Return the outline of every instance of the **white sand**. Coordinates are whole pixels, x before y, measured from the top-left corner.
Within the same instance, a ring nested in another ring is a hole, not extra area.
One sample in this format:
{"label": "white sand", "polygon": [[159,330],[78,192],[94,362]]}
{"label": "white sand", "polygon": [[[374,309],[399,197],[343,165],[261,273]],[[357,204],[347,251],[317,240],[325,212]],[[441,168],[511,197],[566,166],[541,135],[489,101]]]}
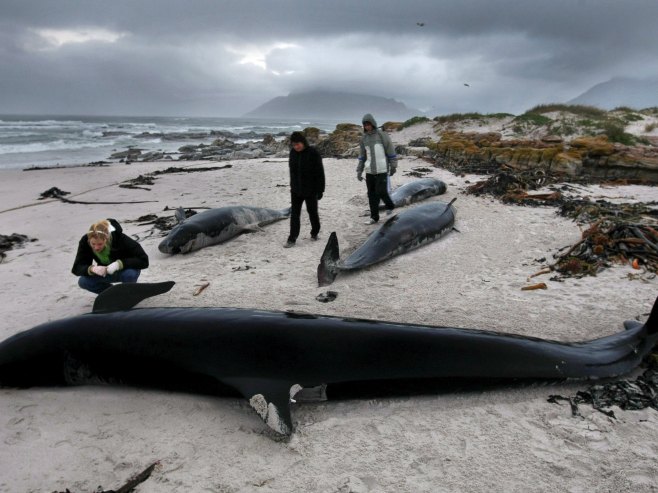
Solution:
{"label": "white sand", "polygon": [[[431,175],[447,181],[448,191],[440,200],[456,198],[458,231],[420,249],[354,274],[340,274],[331,287],[318,289],[315,272],[329,232],[337,231],[343,256],[357,247],[374,228],[363,224],[367,204],[364,184],[355,180],[355,161],[326,159],[327,190],[321,203],[322,241],[310,241],[308,217],[303,212],[302,233],[295,248],[283,249],[289,222],[278,222],[258,232],[183,256],[165,256],[156,249],[161,237],[149,236],[150,227],[127,222],[147,213],[166,214],[163,208],[239,204],[283,208],[289,204],[287,161],[235,161],[229,170],[159,176],[151,191],[118,188],[117,183],[171,164],[155,163],[23,172],[0,172],[0,234],[21,233],[39,240],[12,251],[0,266],[0,340],[45,321],[89,312],[94,296],[80,290],[70,270],[78,240],[92,221],[106,217],[118,218],[128,234],[138,235],[151,260],[151,267],[142,273],[141,282],[176,280],[173,291],[145,302],[140,306],[227,306],[299,311],[436,325],[482,328],[566,341],[595,338],[619,331],[623,321],[648,313],[658,292],[656,278],[629,280],[629,274],[639,273],[626,266],[609,269],[596,277],[552,283],[547,276],[526,280],[541,267],[537,260],[579,240],[580,228],[550,208],[517,207],[463,194],[466,180],[436,168]],[[658,473],[658,413],[652,410],[626,412],[616,409],[616,421],[582,405],[583,418],[572,417],[568,406],[546,403],[550,394],[572,395],[587,384],[580,383],[404,398],[296,404],[292,410],[296,430],[290,441],[276,441],[246,401],[127,388],[93,387],[17,390],[0,388],[0,492],[92,491],[100,485],[111,490],[158,459],[161,465],[137,492],[456,492],[587,492],[591,491],[654,492]],[[74,205],[55,200],[37,201],[39,194],[54,185],[73,194],[67,197],[85,201],[156,201],[151,203],[118,205]],[[414,179],[404,174],[413,168],[429,166],[419,159],[401,159],[394,187]],[[651,196],[656,190],[644,187],[622,187],[592,192],[616,195]],[[321,304],[314,298],[329,289],[339,292],[336,301]],[[520,291],[523,285],[544,281],[548,290]],[[204,280],[211,285],[197,297],[192,294]]]}

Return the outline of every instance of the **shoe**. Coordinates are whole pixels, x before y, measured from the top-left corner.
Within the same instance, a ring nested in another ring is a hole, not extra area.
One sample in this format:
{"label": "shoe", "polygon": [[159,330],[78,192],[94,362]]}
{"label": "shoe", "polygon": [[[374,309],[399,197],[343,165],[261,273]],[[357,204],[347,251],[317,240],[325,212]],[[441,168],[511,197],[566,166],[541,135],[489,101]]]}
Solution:
{"label": "shoe", "polygon": [[311,235],[311,240],[316,241],[318,240],[318,235]]}
{"label": "shoe", "polygon": [[284,248],[289,248],[295,246],[295,242],[289,240],[284,244]]}
{"label": "shoe", "polygon": [[393,214],[393,209],[387,209],[386,211],[386,215],[389,216]]}
{"label": "shoe", "polygon": [[363,224],[369,225],[376,224],[378,221],[379,220],[375,220],[371,218],[372,219],[370,219]]}

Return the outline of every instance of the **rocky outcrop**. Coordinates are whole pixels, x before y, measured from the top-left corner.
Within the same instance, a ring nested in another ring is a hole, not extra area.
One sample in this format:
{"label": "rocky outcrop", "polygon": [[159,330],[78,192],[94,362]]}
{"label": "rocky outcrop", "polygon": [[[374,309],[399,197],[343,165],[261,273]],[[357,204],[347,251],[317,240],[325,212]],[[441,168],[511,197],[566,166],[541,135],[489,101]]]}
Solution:
{"label": "rocky outcrop", "polygon": [[596,179],[628,179],[654,183],[658,183],[658,149],[646,145],[629,146],[609,142],[606,136],[582,137],[575,138],[566,144],[559,136],[548,136],[538,140],[514,139],[502,139],[501,134],[496,132],[478,133],[444,132],[438,142],[427,143],[427,147],[432,151],[432,159],[437,166],[444,167],[456,172],[488,172],[505,165],[521,170],[532,169],[542,169],[551,173],[568,177],[586,177]]}
{"label": "rocky outcrop", "polygon": [[324,139],[318,142],[316,146],[323,157],[348,158],[354,158],[358,157],[359,151],[359,143],[364,129],[359,125],[345,123],[337,125],[335,130]]}
{"label": "rocky outcrop", "polygon": [[243,143],[237,143],[229,139],[222,137],[215,140],[210,144],[189,145],[179,148],[180,155],[178,160],[202,160],[219,161],[239,159],[253,159],[269,157],[287,157],[289,148],[288,139],[278,140],[272,135],[269,134],[264,136],[262,141],[257,142],[251,141]]}

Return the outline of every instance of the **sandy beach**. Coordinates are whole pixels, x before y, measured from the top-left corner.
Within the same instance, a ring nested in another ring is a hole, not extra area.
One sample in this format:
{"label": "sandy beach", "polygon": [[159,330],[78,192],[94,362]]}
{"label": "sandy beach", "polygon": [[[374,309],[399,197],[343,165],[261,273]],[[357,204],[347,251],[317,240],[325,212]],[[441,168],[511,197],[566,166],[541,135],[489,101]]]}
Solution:
{"label": "sandy beach", "polygon": [[[283,220],[225,243],[184,255],[169,256],[158,252],[160,232],[135,220],[144,215],[173,216],[172,208],[241,205],[280,208],[289,206],[287,159],[230,161],[231,167],[206,172],[163,174],[142,189],[120,188],[118,184],[167,167],[172,163],[141,163],[31,171],[0,171],[0,234],[20,233],[36,240],[8,252],[0,267],[0,340],[47,321],[90,312],[94,297],[80,289],[70,271],[78,240],[92,222],[109,216],[118,219],[126,233],[141,241],[152,265],[141,274],[140,282],[177,281],[171,292],[143,302],[140,306],[221,306],[304,312],[442,326],[488,329],[563,341],[580,341],[620,332],[623,320],[645,319],[658,293],[658,280],[621,265],[591,277],[554,282],[543,276],[528,280],[555,252],[580,240],[581,230],[575,222],[559,216],[554,208],[505,205],[493,199],[462,193],[478,176],[457,176],[436,167],[427,175],[446,181],[447,193],[429,200],[456,201],[456,229],[440,240],[376,266],[353,273],[341,273],[329,289],[317,286],[316,267],[331,231],[337,232],[342,256],[351,253],[376,227],[365,225],[367,202],[365,184],[356,180],[354,160],[324,159],[328,187],[320,204],[321,241],[311,241],[307,214],[302,213],[302,233],[295,248],[283,249],[290,224]],[[117,488],[133,475],[160,461],[150,478],[136,489],[140,492],[462,492],[649,492],[658,489],[658,414],[653,410],[625,411],[615,408],[616,420],[583,405],[580,417],[572,417],[569,406],[547,403],[549,394],[571,395],[588,384],[579,382],[405,398],[304,403],[293,405],[294,435],[277,441],[246,401],[124,387],[0,389],[0,492],[87,492]],[[655,200],[657,189],[643,186],[597,187],[582,187],[583,195],[642,201]],[[416,179],[407,173],[428,164],[420,159],[404,157],[392,181],[394,187]],[[38,197],[52,186],[71,193],[66,198],[91,204],[74,204]],[[315,298],[330,289],[339,293],[335,300],[324,304]],[[522,286],[545,281],[548,290],[521,291]],[[176,166],[213,167],[219,164],[193,162]],[[196,288],[207,281],[208,287],[195,297]]]}

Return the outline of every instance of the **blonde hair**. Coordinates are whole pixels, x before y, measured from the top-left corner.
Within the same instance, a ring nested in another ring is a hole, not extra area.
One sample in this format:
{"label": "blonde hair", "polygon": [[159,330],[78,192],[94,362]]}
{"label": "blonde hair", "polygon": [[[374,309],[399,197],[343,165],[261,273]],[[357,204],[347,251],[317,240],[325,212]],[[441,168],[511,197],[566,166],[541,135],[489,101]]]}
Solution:
{"label": "blonde hair", "polygon": [[108,242],[111,240],[110,231],[110,225],[109,221],[105,220],[101,220],[92,224],[87,232],[87,236],[88,240],[96,239],[99,240],[104,240]]}

